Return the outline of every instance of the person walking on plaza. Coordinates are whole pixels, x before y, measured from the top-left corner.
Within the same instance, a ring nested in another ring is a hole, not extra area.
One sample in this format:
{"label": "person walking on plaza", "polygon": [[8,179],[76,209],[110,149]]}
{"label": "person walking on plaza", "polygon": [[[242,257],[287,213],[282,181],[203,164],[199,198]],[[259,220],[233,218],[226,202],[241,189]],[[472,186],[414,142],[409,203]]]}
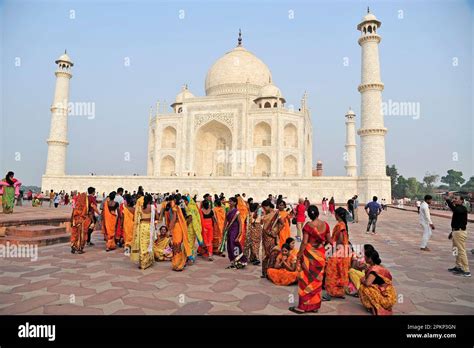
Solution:
{"label": "person walking on plaza", "polygon": [[372,227],[372,233],[376,235],[376,224],[378,217],[382,210],[380,204],[376,201],[378,200],[377,196],[373,196],[373,200],[365,205],[365,210],[369,218],[368,224],[367,227],[366,232],[368,235],[371,225]]}
{"label": "person walking on plaza", "polygon": [[453,247],[453,253],[456,257],[456,266],[447,270],[457,275],[461,275],[465,277],[471,277],[466,251],[467,230],[466,229],[468,217],[468,211],[466,207],[463,203],[463,198],[456,195],[452,201],[449,196],[446,199],[446,203],[453,213],[451,223],[452,231],[449,236],[449,239],[452,239]]}
{"label": "person walking on plaza", "polygon": [[425,195],[424,200],[420,206],[419,221],[423,229],[423,234],[422,241],[420,246],[420,250],[425,251],[431,251],[427,246],[429,240],[432,234],[432,230],[436,229],[432,222],[430,214],[429,206],[432,200],[432,195]]}
{"label": "person walking on plaza", "polygon": [[335,213],[335,202],[334,197],[331,197],[330,201],[329,199],[329,210],[330,214],[334,215]]}
{"label": "person walking on plaza", "polygon": [[322,202],[322,210],[324,215],[327,215],[328,209],[328,201],[326,197],[323,197]]}
{"label": "person walking on plaza", "polygon": [[52,207],[55,196],[54,190],[51,189],[49,195],[49,205],[50,209]]}
{"label": "person walking on plaza", "polygon": [[418,213],[420,213],[420,210],[421,202],[422,201],[418,200],[416,201],[416,205]]}
{"label": "person walking on plaza", "polygon": [[354,221],[353,222],[357,223],[359,222],[358,217],[358,205],[359,207],[358,195],[355,195],[353,198],[354,203],[353,204]]}
{"label": "person walking on plaza", "polygon": [[297,233],[296,240],[300,242],[302,241],[302,229],[306,219],[305,213],[307,209],[304,203],[304,199],[303,198],[299,198],[299,200],[298,204],[295,209]]}
{"label": "person walking on plaza", "polygon": [[354,213],[354,199],[353,197],[347,201],[347,208],[351,216],[352,221],[353,223],[355,222]]}
{"label": "person walking on plaza", "polygon": [[55,208],[58,208],[60,201],[60,195],[57,193],[55,193],[55,196],[53,200],[54,200],[54,204]]}

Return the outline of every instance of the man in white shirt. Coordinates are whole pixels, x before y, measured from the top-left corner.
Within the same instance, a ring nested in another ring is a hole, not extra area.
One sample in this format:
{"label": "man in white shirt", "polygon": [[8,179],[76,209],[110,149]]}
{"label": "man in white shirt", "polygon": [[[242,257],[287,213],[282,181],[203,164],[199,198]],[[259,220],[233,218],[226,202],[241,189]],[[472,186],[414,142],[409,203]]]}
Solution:
{"label": "man in white shirt", "polygon": [[420,250],[425,251],[431,251],[427,246],[429,240],[435,227],[431,220],[429,206],[432,200],[432,195],[426,195],[423,202],[421,203],[420,208],[419,217],[419,221],[423,229],[423,234],[422,241],[420,246]]}

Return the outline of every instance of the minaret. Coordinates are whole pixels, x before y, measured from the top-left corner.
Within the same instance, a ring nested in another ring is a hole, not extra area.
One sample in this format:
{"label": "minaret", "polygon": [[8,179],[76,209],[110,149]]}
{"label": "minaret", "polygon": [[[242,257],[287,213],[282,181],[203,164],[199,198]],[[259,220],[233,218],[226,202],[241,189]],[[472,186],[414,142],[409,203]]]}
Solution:
{"label": "minaret", "polygon": [[358,41],[362,51],[361,66],[361,83],[358,88],[361,95],[361,128],[357,131],[361,138],[361,154],[360,158],[361,164],[360,177],[386,176],[385,143],[385,135],[387,130],[384,126],[382,110],[382,93],[384,86],[381,81],[378,48],[381,38],[376,32],[382,23],[368,10],[367,14],[356,28],[362,33]]}
{"label": "minaret", "polygon": [[67,136],[69,87],[69,82],[72,76],[71,69],[73,64],[66,52],[55,61],[58,67],[55,72],[56,80],[56,84],[54,98],[51,108],[51,122],[49,138],[47,139],[48,151],[46,169],[45,175],[65,175],[66,163],[66,152],[68,143]]}
{"label": "minaret", "polygon": [[353,177],[357,176],[356,151],[356,137],[355,114],[350,107],[349,110],[345,116],[346,118],[346,142],[345,146],[346,152],[346,166],[345,164],[346,171],[346,175]]}

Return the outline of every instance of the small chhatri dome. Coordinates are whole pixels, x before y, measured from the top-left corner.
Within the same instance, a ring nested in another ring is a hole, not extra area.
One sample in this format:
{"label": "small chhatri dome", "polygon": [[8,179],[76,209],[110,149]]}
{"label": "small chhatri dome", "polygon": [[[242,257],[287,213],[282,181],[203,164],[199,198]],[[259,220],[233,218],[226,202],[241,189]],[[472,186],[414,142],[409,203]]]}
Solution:
{"label": "small chhatri dome", "polygon": [[368,22],[372,22],[374,23],[379,27],[381,26],[381,22],[377,19],[375,15],[371,13],[369,8],[367,9],[367,13],[362,19],[362,21],[359,25],[358,23],[357,29],[360,30],[360,29],[364,23]]}
{"label": "small chhatri dome", "polygon": [[283,101],[284,102],[286,102],[279,88],[269,81],[265,86],[261,88],[260,92],[256,100],[263,98],[277,98]]}
{"label": "small chhatri dome", "polygon": [[173,107],[174,105],[183,103],[184,99],[194,98],[195,96],[188,90],[188,86],[186,83],[182,88],[181,92],[177,95],[175,101],[171,106]]}
{"label": "small chhatri dome", "polygon": [[67,51],[65,50],[64,54],[63,54],[54,62],[57,64],[61,63],[59,62],[64,62],[70,64],[70,66],[72,66],[74,65],[71,59],[67,54]]}
{"label": "small chhatri dome", "polygon": [[355,114],[351,107],[349,107],[349,109],[347,113],[346,112],[346,116],[355,116]]}

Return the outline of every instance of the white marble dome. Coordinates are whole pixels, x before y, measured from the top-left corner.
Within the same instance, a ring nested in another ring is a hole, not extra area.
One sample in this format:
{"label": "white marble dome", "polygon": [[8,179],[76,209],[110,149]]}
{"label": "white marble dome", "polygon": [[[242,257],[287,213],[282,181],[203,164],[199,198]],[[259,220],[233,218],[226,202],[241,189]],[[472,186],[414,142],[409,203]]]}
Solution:
{"label": "white marble dome", "polygon": [[248,81],[248,93],[258,95],[260,89],[271,81],[271,73],[266,64],[252,53],[241,46],[239,46],[227,53],[216,61],[209,70],[206,77],[205,85],[206,95],[210,96],[217,95],[242,94],[246,94],[246,85]]}

